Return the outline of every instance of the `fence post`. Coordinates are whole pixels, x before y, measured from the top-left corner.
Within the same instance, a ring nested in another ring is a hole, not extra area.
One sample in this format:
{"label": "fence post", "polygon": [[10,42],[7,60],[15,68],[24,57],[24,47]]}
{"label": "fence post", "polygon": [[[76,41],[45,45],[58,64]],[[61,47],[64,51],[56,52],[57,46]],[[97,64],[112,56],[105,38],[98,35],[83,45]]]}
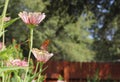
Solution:
{"label": "fence post", "polygon": [[70,74],[69,69],[69,63],[68,62],[64,62],[64,78],[65,82],[69,82],[69,79],[70,77],[69,74],[70,76],[69,72]]}

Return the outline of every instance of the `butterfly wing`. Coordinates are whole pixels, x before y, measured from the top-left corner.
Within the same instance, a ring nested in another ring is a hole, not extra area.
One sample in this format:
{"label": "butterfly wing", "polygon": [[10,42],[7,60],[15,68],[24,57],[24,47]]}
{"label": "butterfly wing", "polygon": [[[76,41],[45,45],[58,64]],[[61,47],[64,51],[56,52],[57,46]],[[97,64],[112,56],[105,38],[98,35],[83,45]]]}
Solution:
{"label": "butterfly wing", "polygon": [[45,40],[42,44],[40,48],[44,50],[47,50],[47,48],[50,42],[50,40]]}

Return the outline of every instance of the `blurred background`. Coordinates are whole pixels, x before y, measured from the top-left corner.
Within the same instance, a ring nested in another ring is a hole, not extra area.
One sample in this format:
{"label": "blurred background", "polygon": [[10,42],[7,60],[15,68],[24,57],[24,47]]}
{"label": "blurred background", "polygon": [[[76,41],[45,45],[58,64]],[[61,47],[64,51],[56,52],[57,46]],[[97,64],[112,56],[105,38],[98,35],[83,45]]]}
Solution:
{"label": "blurred background", "polygon": [[[52,60],[57,60],[62,61],[60,60],[73,61],[87,62],[94,61],[98,61],[103,62],[103,61],[107,62],[112,61],[119,61],[120,55],[120,0],[10,0],[7,13],[11,18],[15,18],[18,17],[18,13],[22,11],[35,12],[41,12],[46,14],[46,19],[41,22],[39,26],[35,28],[34,33],[34,39],[33,46],[39,48],[43,41],[47,39],[51,40],[50,41],[50,45],[48,47],[48,51],[52,52],[55,54]],[[8,46],[11,42],[13,38],[17,40],[17,43],[24,43],[24,46],[29,45],[24,41],[28,40],[29,36],[29,30],[24,23],[20,20],[19,20],[5,30],[7,30],[6,35],[6,43]],[[28,51],[28,47],[24,47],[23,53],[26,54],[24,50]],[[0,5],[4,5],[4,0],[0,0]],[[0,8],[0,13],[2,13],[2,8]]]}

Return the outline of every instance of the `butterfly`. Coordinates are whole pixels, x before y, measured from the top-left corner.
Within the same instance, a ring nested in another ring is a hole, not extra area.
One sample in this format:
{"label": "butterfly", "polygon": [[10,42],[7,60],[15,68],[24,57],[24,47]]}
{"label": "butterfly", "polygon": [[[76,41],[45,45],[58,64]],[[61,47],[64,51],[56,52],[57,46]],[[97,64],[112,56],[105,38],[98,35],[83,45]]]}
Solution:
{"label": "butterfly", "polygon": [[45,50],[47,50],[47,48],[50,42],[50,40],[45,40],[42,44],[40,48],[40,49]]}
{"label": "butterfly", "polygon": [[49,53],[47,50],[47,48],[50,42],[50,40],[45,40],[42,44],[40,48],[41,49],[34,48],[33,47],[32,52],[34,56],[37,60],[37,61],[42,62],[47,62],[53,55],[53,53]]}

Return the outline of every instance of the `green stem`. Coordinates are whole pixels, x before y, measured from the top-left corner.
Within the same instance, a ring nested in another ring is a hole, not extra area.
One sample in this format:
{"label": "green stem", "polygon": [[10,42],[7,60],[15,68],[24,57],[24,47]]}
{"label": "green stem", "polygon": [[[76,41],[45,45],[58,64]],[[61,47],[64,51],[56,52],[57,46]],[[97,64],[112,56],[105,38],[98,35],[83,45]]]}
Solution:
{"label": "green stem", "polygon": [[30,48],[28,58],[28,64],[30,62],[30,58],[32,50],[33,42],[33,28],[31,28],[30,31]]}
{"label": "green stem", "polygon": [[38,61],[36,66],[34,76],[36,74],[38,69],[39,63]]}
{"label": "green stem", "polygon": [[5,78],[4,73],[2,75],[2,82],[4,82]]}
{"label": "green stem", "polygon": [[40,62],[40,75],[42,72],[43,62]]}
{"label": "green stem", "polygon": [[29,70],[29,66],[31,53],[33,44],[33,28],[30,28],[30,48],[28,58],[28,69],[27,67],[26,72],[24,82],[26,82],[27,76],[27,74]]}
{"label": "green stem", "polygon": [[10,82],[11,73],[9,74],[8,75],[8,82]]}
{"label": "green stem", "polygon": [[[2,82],[4,82],[5,78],[4,71],[2,74]],[[3,66],[3,60],[2,62],[2,68]]]}
{"label": "green stem", "polygon": [[[3,33],[3,39],[2,37],[3,42],[2,40],[3,44],[3,48],[2,49],[6,48],[5,47],[5,33]],[[3,31],[5,30],[4,28]]]}
{"label": "green stem", "polygon": [[40,74],[39,74],[37,82],[43,82],[44,78],[42,77],[42,73],[43,69],[42,71],[43,63],[44,62],[40,62]]}
{"label": "green stem", "polygon": [[[5,31],[4,26],[4,19],[6,16],[7,9],[9,1],[10,0],[6,0],[5,2],[4,9],[2,15],[1,27],[3,32]],[[3,40],[2,38],[3,42],[2,40],[3,44],[3,50],[5,47],[5,33],[3,33]]]}

